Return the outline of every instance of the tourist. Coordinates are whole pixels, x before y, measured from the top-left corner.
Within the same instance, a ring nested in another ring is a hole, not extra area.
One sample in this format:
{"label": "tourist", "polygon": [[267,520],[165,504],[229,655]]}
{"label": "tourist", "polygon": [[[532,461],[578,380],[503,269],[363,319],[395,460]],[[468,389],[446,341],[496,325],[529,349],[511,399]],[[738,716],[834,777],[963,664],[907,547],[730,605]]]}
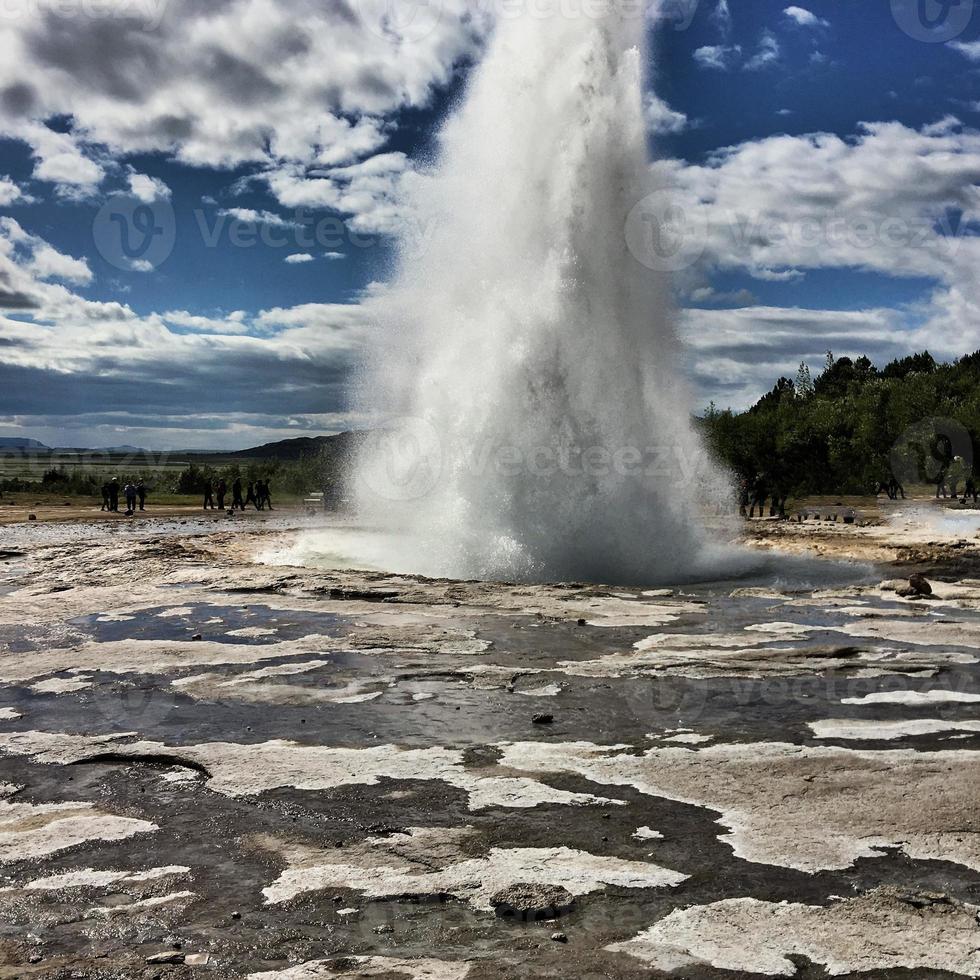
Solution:
{"label": "tourist", "polygon": [[240,477],[237,477],[232,485],[233,502],[232,503],[232,510],[239,508],[244,512],[245,506],[242,496],[242,481]]}
{"label": "tourist", "polygon": [[109,484],[109,508],[110,512],[118,512],[119,492],[119,483],[118,478],[113,478]]}
{"label": "tourist", "polygon": [[255,493],[255,486],[253,482],[249,482],[247,486],[247,492],[244,504],[242,508],[244,510],[246,506],[250,503],[259,510]]}
{"label": "tourist", "polygon": [[110,484],[107,482],[103,484],[101,489],[102,497],[102,504],[101,511],[111,511],[110,494]]}
{"label": "tourist", "polygon": [[215,509],[213,493],[213,487],[212,483],[209,479],[205,484],[203,510]]}
{"label": "tourist", "polygon": [[126,512],[127,516],[132,516],[135,512],[136,508],[137,494],[136,488],[133,484],[129,483],[124,487],[124,494],[127,508]]}
{"label": "tourist", "polygon": [[139,511],[145,511],[145,503],[147,495],[147,491],[143,480],[140,480],[136,485],[136,492],[139,503]]}
{"label": "tourist", "polygon": [[271,498],[270,480],[265,480],[263,487],[263,496],[264,502],[268,509],[272,512],[273,508]]}
{"label": "tourist", "polygon": [[217,485],[216,492],[218,509],[225,510],[225,498],[227,491],[227,486],[225,480],[221,479]]}

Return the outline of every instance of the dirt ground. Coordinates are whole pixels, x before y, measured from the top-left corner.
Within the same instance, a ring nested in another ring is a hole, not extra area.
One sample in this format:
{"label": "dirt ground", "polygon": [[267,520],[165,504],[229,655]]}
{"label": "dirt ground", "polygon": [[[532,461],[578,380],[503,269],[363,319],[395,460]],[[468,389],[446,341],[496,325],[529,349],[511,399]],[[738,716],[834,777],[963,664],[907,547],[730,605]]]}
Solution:
{"label": "dirt ground", "polygon": [[296,511],[231,519],[181,510],[125,521],[88,512],[6,525],[0,535],[0,978],[320,980],[324,978],[738,978],[778,976],[923,980],[980,976],[980,537],[980,510],[882,501],[808,501],[787,521],[750,521],[744,539],[767,559],[751,579],[665,589],[463,582],[288,564],[297,536],[330,539],[334,523]]}

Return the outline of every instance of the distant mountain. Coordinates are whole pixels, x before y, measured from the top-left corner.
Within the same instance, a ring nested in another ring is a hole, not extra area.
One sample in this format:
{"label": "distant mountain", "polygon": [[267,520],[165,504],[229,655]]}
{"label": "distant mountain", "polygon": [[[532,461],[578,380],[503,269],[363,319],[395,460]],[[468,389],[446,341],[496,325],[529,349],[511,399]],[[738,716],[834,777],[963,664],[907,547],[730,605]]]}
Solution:
{"label": "distant mountain", "polygon": [[4,449],[33,450],[48,450],[50,447],[34,439],[5,437],[0,437],[0,450]]}
{"label": "distant mountain", "polygon": [[89,452],[113,454],[119,455],[122,454],[134,455],[132,454],[146,455],[151,452],[142,448],[129,445],[120,445],[122,446],[102,447],[95,449],[85,450]]}
{"label": "distant mountain", "polygon": [[300,437],[266,444],[246,450],[220,454],[229,458],[246,459],[275,459],[287,461],[322,455],[331,456],[343,453],[354,447],[363,436],[363,433],[346,432],[335,435],[314,437]]}

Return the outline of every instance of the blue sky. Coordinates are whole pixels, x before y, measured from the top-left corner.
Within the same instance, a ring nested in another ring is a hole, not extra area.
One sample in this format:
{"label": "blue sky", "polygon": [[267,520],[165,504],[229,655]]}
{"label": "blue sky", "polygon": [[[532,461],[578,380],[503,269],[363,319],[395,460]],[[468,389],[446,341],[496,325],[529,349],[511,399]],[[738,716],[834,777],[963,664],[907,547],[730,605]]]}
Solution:
{"label": "blue sky", "polygon": [[[57,445],[139,444],[151,448],[239,448],[276,438],[333,431],[359,423],[346,409],[345,383],[370,332],[370,299],[392,271],[394,237],[416,218],[405,209],[407,192],[433,158],[440,123],[464,91],[468,70],[479,61],[497,13],[493,0],[432,0],[419,17],[393,16],[385,0],[106,0],[11,0],[0,19],[0,413],[0,435],[29,436]],[[980,9],[943,0],[815,0],[805,3],[664,0],[651,13],[649,124],[654,169],[682,205],[689,254],[675,280],[696,400],[744,407],[804,358],[817,370],[828,347],[882,361],[925,346],[947,358],[980,348],[976,214],[980,163]]]}

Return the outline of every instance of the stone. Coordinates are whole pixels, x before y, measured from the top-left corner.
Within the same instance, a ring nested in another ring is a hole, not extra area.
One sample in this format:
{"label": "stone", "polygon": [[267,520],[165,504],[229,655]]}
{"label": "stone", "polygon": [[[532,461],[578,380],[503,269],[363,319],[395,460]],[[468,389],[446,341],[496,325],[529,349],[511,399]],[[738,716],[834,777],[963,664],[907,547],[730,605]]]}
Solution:
{"label": "stone", "polygon": [[34,513],[30,513],[29,515],[28,513],[28,521],[36,521],[38,516]]}
{"label": "stone", "polygon": [[924,595],[932,595],[933,590],[930,584],[923,575],[917,573],[910,576],[909,581],[909,585],[916,593]]}
{"label": "stone", "polygon": [[554,721],[554,716],[549,713],[540,713],[533,716],[532,723],[536,725],[551,725]]}
{"label": "stone", "polygon": [[556,932],[551,935],[551,940],[558,943],[565,944],[569,941],[566,934],[562,932]]}
{"label": "stone", "polygon": [[393,934],[395,930],[393,926],[389,924],[384,924],[378,926],[374,928],[373,932],[376,934],[381,935]]}
{"label": "stone", "polygon": [[146,958],[146,963],[150,965],[182,965],[185,961],[185,954],[179,951],[168,951],[152,955]]}
{"label": "stone", "polygon": [[490,897],[490,903],[499,917],[513,917],[526,921],[544,920],[557,918],[571,910],[575,902],[574,896],[562,886],[530,884],[514,884],[498,891]]}

